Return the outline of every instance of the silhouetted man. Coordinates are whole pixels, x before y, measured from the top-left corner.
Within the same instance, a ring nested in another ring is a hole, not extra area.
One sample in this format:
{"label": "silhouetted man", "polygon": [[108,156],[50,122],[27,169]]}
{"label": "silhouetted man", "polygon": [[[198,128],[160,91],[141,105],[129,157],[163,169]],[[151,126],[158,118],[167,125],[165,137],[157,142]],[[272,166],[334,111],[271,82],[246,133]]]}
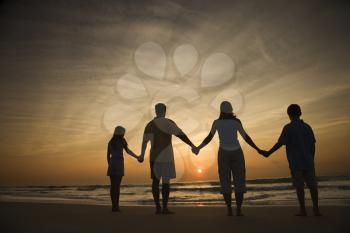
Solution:
{"label": "silhouetted man", "polygon": [[279,138],[277,143],[268,151],[262,151],[261,154],[267,157],[284,145],[286,146],[287,157],[292,176],[293,184],[296,189],[297,194],[300,206],[300,212],[295,216],[306,216],[304,186],[304,181],[310,190],[313,203],[313,209],[315,216],[321,216],[318,205],[318,189],[315,174],[314,160],[315,152],[315,142],[316,142],[312,128],[302,120],[300,119],[301,113],[300,105],[292,104],[288,107],[287,112],[291,121],[289,124],[285,125]]}
{"label": "silhouetted man", "polygon": [[[198,150],[177,125],[175,122],[165,117],[166,113],[166,105],[162,103],[155,104],[156,117],[146,125],[144,132],[142,144],[141,155],[138,161],[143,162],[146,148],[149,141],[151,142],[150,157],[150,163],[152,183],[152,192],[156,208],[156,214],[172,214],[173,212],[169,211],[167,206],[170,192],[170,179],[176,178],[176,174],[172,142],[172,135],[176,136],[189,145],[190,145],[193,150]],[[160,191],[159,189],[160,179],[162,179],[162,194],[163,210],[161,209],[160,200]]]}

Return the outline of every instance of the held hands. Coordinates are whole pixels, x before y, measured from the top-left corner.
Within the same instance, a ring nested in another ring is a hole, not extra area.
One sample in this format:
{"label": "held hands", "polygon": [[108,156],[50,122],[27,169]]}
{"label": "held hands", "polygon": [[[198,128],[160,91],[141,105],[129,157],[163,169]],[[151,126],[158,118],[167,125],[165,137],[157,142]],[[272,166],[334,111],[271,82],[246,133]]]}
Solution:
{"label": "held hands", "polygon": [[192,153],[195,153],[193,154],[198,155],[200,150],[198,147],[194,146],[192,146]]}
{"label": "held hands", "polygon": [[258,149],[258,153],[267,158],[268,157],[269,157],[271,153],[269,151]]}
{"label": "held hands", "polygon": [[144,160],[144,156],[140,155],[137,159],[139,163],[142,163]]}

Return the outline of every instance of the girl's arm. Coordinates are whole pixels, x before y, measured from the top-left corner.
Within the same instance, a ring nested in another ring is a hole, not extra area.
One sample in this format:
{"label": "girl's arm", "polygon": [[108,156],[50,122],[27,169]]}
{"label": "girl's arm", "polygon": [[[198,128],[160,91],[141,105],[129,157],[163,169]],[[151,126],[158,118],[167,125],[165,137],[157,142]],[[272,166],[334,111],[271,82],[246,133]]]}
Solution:
{"label": "girl's arm", "polygon": [[139,157],[132,151],[128,148],[128,144],[126,140],[124,138],[123,143],[123,147],[126,152],[131,156],[137,159],[139,159]]}
{"label": "girl's arm", "polygon": [[126,146],[125,149],[126,152],[131,156],[137,159],[139,158],[135,153]]}

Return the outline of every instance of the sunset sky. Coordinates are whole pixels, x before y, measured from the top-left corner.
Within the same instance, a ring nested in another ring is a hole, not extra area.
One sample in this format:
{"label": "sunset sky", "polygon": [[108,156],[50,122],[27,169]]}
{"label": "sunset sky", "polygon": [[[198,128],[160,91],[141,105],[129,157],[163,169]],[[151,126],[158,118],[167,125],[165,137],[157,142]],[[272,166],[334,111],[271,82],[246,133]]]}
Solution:
{"label": "sunset sky", "polygon": [[[233,103],[234,110],[248,133],[261,149],[270,149],[277,139],[284,125],[289,122],[286,109],[289,104],[296,103],[302,107],[303,119],[313,127],[317,142],[316,167],[318,175],[350,175],[349,141],[350,123],[350,4],[344,1],[239,1],[105,1],[4,1],[0,6],[0,97],[0,185],[107,184],[106,146],[115,125],[122,125],[127,129],[126,138],[131,149],[139,154],[144,125],[153,118],[153,103],[164,102],[168,105],[168,115],[198,145],[208,132],[213,120],[217,118],[220,101],[227,99]],[[217,180],[217,136],[196,158],[191,152],[189,147],[174,139],[178,181],[196,181]],[[248,179],[279,177],[289,177],[289,171],[284,147],[268,159],[262,157],[243,142]],[[124,183],[150,183],[148,157],[142,165],[125,153],[126,173]]]}

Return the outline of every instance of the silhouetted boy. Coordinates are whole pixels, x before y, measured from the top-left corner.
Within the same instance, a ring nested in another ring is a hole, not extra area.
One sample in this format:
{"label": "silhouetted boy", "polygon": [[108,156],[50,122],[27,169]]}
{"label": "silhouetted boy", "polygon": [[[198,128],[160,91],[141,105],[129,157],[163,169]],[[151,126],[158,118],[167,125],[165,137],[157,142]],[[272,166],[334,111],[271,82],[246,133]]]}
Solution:
{"label": "silhouetted boy", "polygon": [[295,216],[306,216],[304,186],[304,182],[306,183],[310,191],[313,203],[313,209],[315,216],[321,216],[318,205],[318,189],[315,174],[314,160],[315,152],[315,139],[312,128],[302,120],[300,119],[301,113],[300,105],[292,104],[288,107],[287,112],[291,121],[289,124],[285,125],[277,143],[268,151],[263,151],[261,154],[267,157],[284,145],[286,146],[286,151],[293,182],[293,184],[296,189],[297,194],[300,206],[300,212]]}

